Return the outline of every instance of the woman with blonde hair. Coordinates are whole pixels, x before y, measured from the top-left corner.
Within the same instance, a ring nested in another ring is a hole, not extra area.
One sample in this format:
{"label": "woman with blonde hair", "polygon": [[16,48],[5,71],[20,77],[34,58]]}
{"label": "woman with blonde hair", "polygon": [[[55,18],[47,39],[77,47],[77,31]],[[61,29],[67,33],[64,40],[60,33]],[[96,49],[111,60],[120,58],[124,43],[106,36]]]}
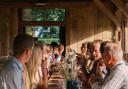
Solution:
{"label": "woman with blonde hair", "polygon": [[42,53],[41,44],[37,43],[35,43],[35,46],[33,50],[32,55],[30,58],[30,59],[27,64],[27,67],[30,80],[30,89],[42,89],[46,88],[43,86],[47,85],[44,83],[46,79],[46,78],[43,77],[47,77],[45,72],[45,76],[44,73],[44,71],[42,69],[42,65],[41,61],[42,57]]}

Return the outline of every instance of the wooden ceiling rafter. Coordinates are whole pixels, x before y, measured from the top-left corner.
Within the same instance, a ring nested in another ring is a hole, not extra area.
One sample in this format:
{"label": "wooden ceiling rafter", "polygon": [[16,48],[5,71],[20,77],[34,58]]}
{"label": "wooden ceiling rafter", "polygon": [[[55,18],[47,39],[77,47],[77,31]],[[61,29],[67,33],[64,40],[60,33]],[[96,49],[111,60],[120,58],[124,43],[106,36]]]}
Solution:
{"label": "wooden ceiling rafter", "polygon": [[[128,9],[124,6],[126,6],[122,0],[112,0],[112,1],[123,14],[128,18]],[[127,1],[127,3],[128,3],[128,2]]]}
{"label": "wooden ceiling rafter", "polygon": [[103,1],[97,0],[93,0],[97,7],[110,19],[115,25],[120,26],[120,24],[115,15],[106,7],[105,6],[102,2]]}
{"label": "wooden ceiling rafter", "polygon": [[7,7],[12,8],[34,8],[32,7],[37,8],[75,8],[84,7],[88,7],[92,5],[92,1],[77,1],[73,2],[69,1],[59,1],[61,2],[57,1],[59,2],[43,2],[43,3],[41,2],[37,3],[27,2],[16,2],[10,3],[0,2],[0,7],[5,7],[9,8]]}

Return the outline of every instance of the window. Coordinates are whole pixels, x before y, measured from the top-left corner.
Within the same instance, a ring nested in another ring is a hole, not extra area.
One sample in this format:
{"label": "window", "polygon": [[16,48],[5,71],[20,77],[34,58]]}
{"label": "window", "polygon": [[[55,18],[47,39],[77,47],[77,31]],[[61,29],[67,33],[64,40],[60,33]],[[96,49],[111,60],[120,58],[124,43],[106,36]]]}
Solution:
{"label": "window", "polygon": [[50,43],[54,41],[55,42],[60,43],[59,34],[60,27],[58,26],[26,26],[25,30],[26,28],[26,33],[33,36],[34,37],[38,38],[38,41],[42,41],[48,43]]}
{"label": "window", "polygon": [[65,11],[66,13],[65,9],[54,8],[48,9],[34,8],[32,9],[23,9],[22,12],[23,10],[22,14],[23,12],[22,18],[24,29],[27,34],[32,35],[32,36],[37,38],[38,41],[43,41],[47,43],[50,43],[54,41],[58,43],[60,43],[60,31],[61,33],[60,28],[63,26],[65,26]]}

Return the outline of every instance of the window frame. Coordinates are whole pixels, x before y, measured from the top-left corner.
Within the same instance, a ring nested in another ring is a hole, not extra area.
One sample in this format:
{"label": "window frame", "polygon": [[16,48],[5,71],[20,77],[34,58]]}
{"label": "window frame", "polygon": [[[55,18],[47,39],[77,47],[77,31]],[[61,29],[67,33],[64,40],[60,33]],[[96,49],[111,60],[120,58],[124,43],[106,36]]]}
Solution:
{"label": "window frame", "polygon": [[[65,9],[65,20],[63,21],[23,21],[23,9],[33,9],[31,8],[20,8],[18,12],[19,19],[18,23],[19,21],[19,27],[18,25],[19,30],[19,34],[25,33],[25,27],[28,26],[66,26],[66,12],[67,14],[66,8],[58,8],[61,9]],[[50,8],[45,8],[48,9],[54,9],[54,7]],[[37,6],[36,8],[38,8]],[[40,7],[39,9],[41,9]],[[42,9],[44,9],[43,7]],[[33,8],[34,8],[34,7],[33,6]]]}

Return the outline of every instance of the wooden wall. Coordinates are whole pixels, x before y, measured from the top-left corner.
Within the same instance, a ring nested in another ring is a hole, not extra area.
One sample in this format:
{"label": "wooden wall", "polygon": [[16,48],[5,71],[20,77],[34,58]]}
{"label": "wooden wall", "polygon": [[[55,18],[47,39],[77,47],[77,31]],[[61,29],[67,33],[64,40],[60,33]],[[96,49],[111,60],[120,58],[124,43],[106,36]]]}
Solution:
{"label": "wooden wall", "polygon": [[106,40],[112,40],[113,30],[113,26],[111,21],[100,11],[97,8],[93,7],[87,7],[83,8],[84,7],[80,8],[71,8],[70,11],[70,20],[69,25],[70,23],[69,30],[67,30],[67,32],[68,36],[67,41],[69,45],[66,45],[69,47],[74,49],[78,52],[80,52],[80,47],[83,42],[88,42],[92,41],[96,39],[100,39],[105,41]]}
{"label": "wooden wall", "polygon": [[[91,6],[88,6],[76,8],[67,8],[67,12],[66,27],[66,44],[67,48],[69,47],[74,49],[78,52],[80,52],[80,47],[82,43],[88,41],[86,42],[92,41],[96,39],[107,40],[112,40],[113,28],[113,26],[111,20],[108,19],[100,10],[95,7]],[[0,56],[7,55],[9,54],[9,51],[12,47],[12,43],[15,36],[18,32],[18,9],[10,8],[0,8],[0,43]]]}
{"label": "wooden wall", "polygon": [[18,21],[17,23],[18,19],[17,9],[9,8],[0,8],[0,56],[4,56],[9,54],[10,49],[12,49],[12,43],[14,38],[18,31]]}

